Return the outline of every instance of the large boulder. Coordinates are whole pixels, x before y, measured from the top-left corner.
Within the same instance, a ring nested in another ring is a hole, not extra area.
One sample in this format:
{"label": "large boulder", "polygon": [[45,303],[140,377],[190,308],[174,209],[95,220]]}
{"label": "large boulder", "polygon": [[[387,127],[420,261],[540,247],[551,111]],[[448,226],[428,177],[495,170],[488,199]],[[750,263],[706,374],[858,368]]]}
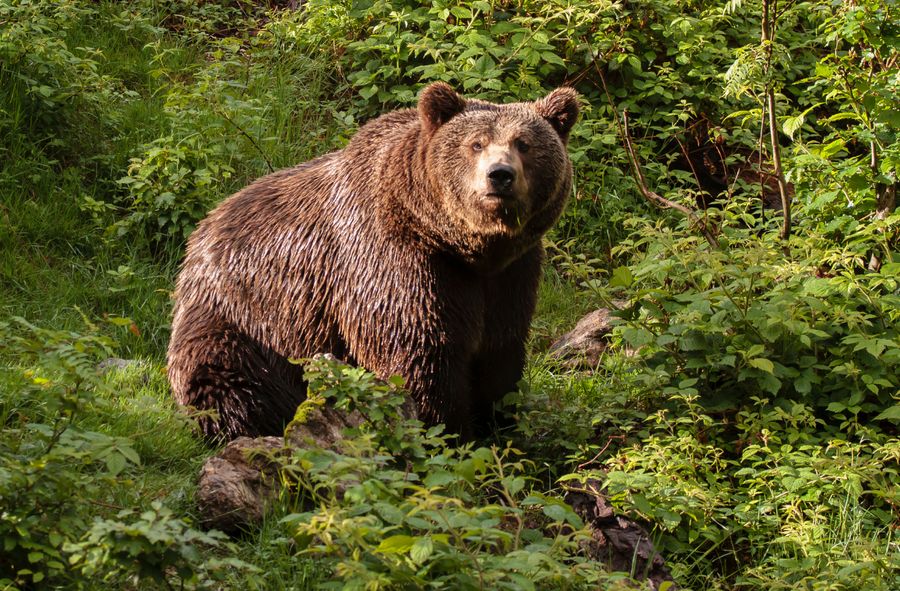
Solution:
{"label": "large boulder", "polygon": [[258,438],[241,437],[232,441],[218,454],[207,459],[201,469],[196,500],[203,524],[208,527],[228,532],[233,532],[260,523],[267,507],[280,493],[280,481],[274,456],[287,453],[283,438],[270,436]]}

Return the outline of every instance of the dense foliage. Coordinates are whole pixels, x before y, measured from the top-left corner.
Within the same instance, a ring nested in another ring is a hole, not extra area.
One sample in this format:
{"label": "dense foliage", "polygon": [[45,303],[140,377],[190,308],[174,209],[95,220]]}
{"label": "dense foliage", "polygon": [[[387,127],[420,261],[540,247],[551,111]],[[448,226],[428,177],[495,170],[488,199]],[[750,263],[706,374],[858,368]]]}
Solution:
{"label": "dense foliage", "polygon": [[[898,220],[898,7],[884,0],[798,2],[655,0],[637,3],[578,0],[361,0],[282,2],[0,0],[0,588],[314,588],[597,588],[642,573],[610,574],[581,555],[582,523],[561,500],[561,488],[591,477],[604,483],[616,509],[646,523],[680,587],[694,589],[897,589],[900,569],[900,376]],[[362,122],[388,109],[412,105],[424,83],[445,80],[470,96],[502,101],[531,99],[560,84],[574,85],[583,96],[584,115],[571,136],[577,188],[565,216],[548,241],[549,264],[522,391],[509,399],[519,427],[468,448],[401,416],[402,391],[359,370],[319,363],[308,366],[313,401],[334,400],[372,418],[336,451],[306,449],[282,468],[292,490],[260,529],[233,541],[195,527],[192,498],[197,468],[212,451],[191,433],[191,420],[171,404],[163,371],[172,282],[187,234],[215,203],[258,176],[341,146]],[[590,372],[573,369],[544,354],[548,343],[601,303],[618,308],[608,349]]]}

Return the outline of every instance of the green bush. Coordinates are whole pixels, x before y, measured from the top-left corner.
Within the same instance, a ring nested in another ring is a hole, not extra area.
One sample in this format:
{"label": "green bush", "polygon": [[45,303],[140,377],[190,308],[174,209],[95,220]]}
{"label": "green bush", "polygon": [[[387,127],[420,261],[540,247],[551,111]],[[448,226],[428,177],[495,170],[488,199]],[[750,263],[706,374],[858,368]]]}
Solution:
{"label": "green bush", "polygon": [[734,416],[713,415],[703,409],[687,380],[679,393],[671,396],[670,407],[651,416],[640,439],[603,457],[603,472],[592,470],[565,479],[596,477],[605,483],[613,503],[633,516],[654,523],[659,546],[677,582],[693,590],[743,587],[759,589],[894,589],[899,582],[900,543],[890,530],[897,501],[898,454],[896,439],[875,434],[862,441],[844,434],[828,435],[818,431],[822,423],[807,405],[756,398]]}
{"label": "green bush", "polygon": [[399,381],[379,382],[369,372],[321,359],[306,362],[310,399],[297,410],[301,422],[307,406],[328,402],[347,412],[359,412],[364,420],[358,429],[349,430],[337,451],[313,447],[295,450],[290,461],[281,467],[285,478],[296,488],[301,503],[311,510],[287,515],[283,520],[304,556],[316,557],[333,571],[334,586],[346,589],[413,588],[458,589],[586,589],[611,580],[601,565],[581,556],[578,543],[588,536],[579,517],[562,500],[534,489],[533,466],[514,447],[455,447],[439,427],[426,430],[418,420],[406,418],[403,409],[407,402]]}
{"label": "green bush", "polygon": [[0,538],[4,547],[0,559],[0,584],[5,589],[57,588],[86,588],[97,578],[116,581],[124,576],[154,579],[161,582],[178,581],[183,585],[204,587],[209,581],[253,569],[239,561],[208,556],[211,551],[235,551],[232,545],[223,542],[220,535],[200,533],[159,503],[134,522],[124,521],[133,512],[125,510],[114,519],[101,517],[108,507],[115,507],[113,495],[142,465],[131,439],[83,429],[77,424],[82,416],[94,413],[107,402],[109,386],[97,364],[111,355],[113,342],[88,323],[88,334],[39,328],[19,319],[14,324],[0,323],[0,358],[17,362],[0,368],[0,418],[3,428],[0,438]]}
{"label": "green bush", "polygon": [[[113,519],[97,519],[79,542],[65,544],[71,566],[91,581],[98,577],[108,581],[122,575],[133,575],[136,582],[148,579],[171,588],[171,581],[177,581],[182,589],[221,589],[223,583],[233,577],[236,571],[253,575],[260,570],[232,556],[221,558],[203,556],[210,552],[234,552],[234,547],[220,531],[202,532],[192,528],[189,524],[158,502],[153,502],[151,509],[138,514],[133,510],[123,510]],[[254,575],[245,580],[251,590],[260,588]]]}
{"label": "green bush", "polygon": [[178,141],[172,136],[157,139],[148,146],[142,157],[132,159],[126,176],[118,182],[127,188],[129,215],[115,225],[117,236],[122,237],[136,230],[145,239],[155,244],[173,239],[180,245],[185,241],[196,225],[223,195],[222,187],[235,170],[226,163],[227,156],[221,146],[209,145],[199,136],[193,135]]}
{"label": "green bush", "polygon": [[[613,345],[634,350],[632,358],[616,352],[603,360],[592,391],[577,398],[582,414],[594,416],[595,440],[572,456],[589,471],[563,476],[563,480],[595,477],[605,483],[615,505],[652,523],[677,581],[692,588],[857,589],[893,589],[900,581],[896,576],[900,547],[890,528],[896,517],[898,462],[896,436],[900,416],[898,362],[898,263],[886,263],[877,271],[868,270],[866,253],[881,236],[871,233],[867,248],[850,250],[822,235],[796,236],[783,247],[773,233],[757,233],[758,222],[736,207],[717,214],[719,246],[715,248],[689,230],[639,222],[632,237],[616,247],[618,256],[634,262],[614,272],[607,291],[627,294],[630,302],[619,314]],[[624,395],[628,401],[641,401],[645,410],[618,408],[603,399]]]}
{"label": "green bush", "polygon": [[858,258],[840,249],[828,250],[804,237],[795,239],[790,257],[772,240],[761,240],[745,229],[724,227],[720,240],[722,248],[712,248],[700,238],[688,237],[663,229],[642,226],[635,236],[617,248],[635,253],[633,304],[626,313],[630,318],[620,334],[632,347],[639,348],[648,368],[645,376],[648,388],[676,388],[687,379],[703,394],[706,405],[723,409],[760,396],[799,400],[819,409],[841,429],[862,427],[893,404],[900,382],[897,368],[900,357],[898,275],[897,263],[886,264],[879,272],[866,271]]}
{"label": "green bush", "polygon": [[[46,142],[58,146],[68,145],[69,139],[59,132],[78,126],[88,128],[99,121],[105,123],[103,116],[104,107],[117,101],[118,95],[123,89],[112,80],[99,72],[100,57],[93,47],[70,47],[67,37],[79,26],[87,24],[96,13],[75,0],[55,1],[36,0],[23,2],[4,0],[0,5],[0,22],[4,22],[0,34],[0,80],[9,90],[3,97],[5,106],[16,108],[2,110],[6,118],[0,119],[4,133],[20,133],[24,130],[33,135],[31,141],[39,145]],[[20,126],[5,127],[13,122]]]}

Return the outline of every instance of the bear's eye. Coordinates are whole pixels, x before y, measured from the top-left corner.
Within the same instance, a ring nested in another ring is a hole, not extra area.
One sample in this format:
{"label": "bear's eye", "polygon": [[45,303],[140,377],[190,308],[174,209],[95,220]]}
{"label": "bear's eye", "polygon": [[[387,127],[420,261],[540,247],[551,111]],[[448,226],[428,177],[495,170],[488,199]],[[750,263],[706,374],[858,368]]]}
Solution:
{"label": "bear's eye", "polygon": [[530,146],[525,140],[521,139],[515,139],[515,145],[517,150],[522,153],[526,153],[530,150]]}
{"label": "bear's eye", "polygon": [[483,147],[482,143],[478,141],[476,141],[471,144],[471,148],[474,152],[478,152],[482,151]]}

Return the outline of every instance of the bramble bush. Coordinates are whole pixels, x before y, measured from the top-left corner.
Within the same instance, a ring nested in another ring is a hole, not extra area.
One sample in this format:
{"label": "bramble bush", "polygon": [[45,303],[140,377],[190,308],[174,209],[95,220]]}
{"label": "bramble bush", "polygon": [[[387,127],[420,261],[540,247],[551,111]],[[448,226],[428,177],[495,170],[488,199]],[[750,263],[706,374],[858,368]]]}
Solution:
{"label": "bramble bush", "polygon": [[283,520],[303,556],[315,557],[333,571],[333,587],[347,589],[372,589],[406,587],[445,589],[588,589],[604,582],[615,588],[615,579],[624,580],[626,576],[611,577],[601,565],[580,555],[579,542],[590,537],[578,516],[560,499],[535,489],[531,463],[510,445],[489,447],[457,446],[440,426],[426,430],[420,421],[408,418],[403,409],[407,402],[401,380],[377,381],[371,373],[322,358],[305,362],[310,398],[297,410],[300,418],[306,405],[331,404],[346,412],[358,412],[364,418],[359,428],[348,430],[336,451],[315,447],[296,449],[280,471],[296,490],[298,502],[310,510],[287,515]]}
{"label": "bramble bush", "polygon": [[737,586],[764,589],[894,589],[899,582],[900,543],[891,532],[897,505],[898,452],[896,439],[879,434],[864,438],[817,432],[822,422],[807,405],[766,398],[753,398],[734,415],[713,414],[702,407],[690,380],[685,380],[669,400],[668,408],[653,413],[639,429],[645,430],[631,444],[609,452],[598,465],[563,479],[599,478],[606,486],[612,503],[632,516],[653,523],[658,545],[679,584],[695,589],[725,589]]}
{"label": "bramble bush", "polygon": [[209,556],[209,551],[235,551],[220,535],[199,532],[159,503],[132,522],[127,520],[134,511],[122,511],[114,519],[102,517],[116,488],[129,485],[126,479],[142,466],[131,439],[82,429],[77,422],[107,402],[101,392],[109,387],[97,363],[110,356],[114,343],[89,322],[87,334],[40,328],[16,318],[13,324],[0,322],[0,358],[17,362],[0,368],[0,425],[0,538],[4,550],[0,556],[0,584],[5,589],[57,588],[85,588],[98,578],[109,581],[131,578],[135,581],[156,580],[166,585],[176,581],[187,588],[203,588],[241,571],[252,574],[253,567],[239,560]]}
{"label": "bramble bush", "polygon": [[899,417],[893,398],[900,386],[896,365],[900,360],[898,275],[899,263],[888,263],[879,271],[867,271],[858,256],[839,250],[825,251],[807,238],[794,239],[790,259],[775,241],[760,240],[752,233],[737,227],[723,227],[719,238],[722,248],[711,247],[701,238],[642,224],[633,237],[615,248],[632,253],[632,299],[621,334],[631,347],[642,348],[641,356],[650,369],[646,376],[648,389],[669,387],[685,379],[694,380],[709,406],[722,408],[760,394],[800,401],[822,410],[837,429],[854,431],[875,420]]}
{"label": "bramble bush", "polygon": [[[596,438],[572,457],[586,463],[587,471],[562,476],[562,480],[596,478],[605,484],[615,505],[654,524],[661,550],[673,567],[676,580],[692,588],[728,588],[737,584],[753,588],[890,589],[896,587],[900,546],[892,531],[897,519],[899,463],[897,442],[900,341],[896,330],[900,306],[898,263],[885,263],[878,271],[867,268],[868,258],[808,229],[810,236],[795,235],[785,247],[772,231],[759,235],[745,210],[733,206],[718,213],[719,244],[716,248],[688,228],[636,220],[633,235],[615,248],[633,264],[616,270],[606,289],[628,298],[614,328],[614,351],[627,346],[636,353],[629,358],[619,351],[603,359],[593,390],[577,401],[573,415],[589,413],[592,402]],[[603,402],[606,397],[622,396],[622,389],[640,406],[626,412]]]}

